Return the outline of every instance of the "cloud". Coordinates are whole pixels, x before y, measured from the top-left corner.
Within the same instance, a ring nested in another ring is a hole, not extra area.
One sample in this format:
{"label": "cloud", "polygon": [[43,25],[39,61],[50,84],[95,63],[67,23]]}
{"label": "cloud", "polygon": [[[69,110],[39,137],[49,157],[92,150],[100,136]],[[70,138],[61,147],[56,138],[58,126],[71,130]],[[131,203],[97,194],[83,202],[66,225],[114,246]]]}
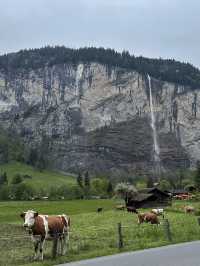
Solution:
{"label": "cloud", "polygon": [[200,2],[196,0],[133,0],[53,0],[19,0],[15,1],[11,0],[4,1],[0,0],[0,34],[1,38],[0,47],[0,53],[19,50],[23,48],[40,47],[48,44],[53,45],[64,45],[72,47],[87,46],[89,45],[111,47],[120,50],[126,49],[137,55],[143,55],[149,57],[175,58],[182,61],[188,61],[200,67],[200,53],[198,48],[200,39],[198,35],[200,24],[199,9],[200,11]]}

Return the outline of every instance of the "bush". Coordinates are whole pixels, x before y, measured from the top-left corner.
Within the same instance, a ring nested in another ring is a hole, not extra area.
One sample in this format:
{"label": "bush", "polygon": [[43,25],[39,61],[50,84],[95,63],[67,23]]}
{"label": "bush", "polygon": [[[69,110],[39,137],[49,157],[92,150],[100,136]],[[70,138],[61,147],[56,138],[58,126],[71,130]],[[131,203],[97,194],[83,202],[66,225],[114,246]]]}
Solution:
{"label": "bush", "polygon": [[11,184],[18,184],[22,182],[23,180],[22,176],[19,174],[18,174],[14,175],[14,177],[12,179]]}
{"label": "bush", "polygon": [[35,193],[34,189],[29,185],[22,183],[18,184],[16,184],[11,186],[10,195],[11,198],[15,200],[31,200],[33,197]]}
{"label": "bush", "polygon": [[10,189],[9,186],[5,185],[4,185],[0,187],[0,200],[8,200],[9,198],[10,193]]}

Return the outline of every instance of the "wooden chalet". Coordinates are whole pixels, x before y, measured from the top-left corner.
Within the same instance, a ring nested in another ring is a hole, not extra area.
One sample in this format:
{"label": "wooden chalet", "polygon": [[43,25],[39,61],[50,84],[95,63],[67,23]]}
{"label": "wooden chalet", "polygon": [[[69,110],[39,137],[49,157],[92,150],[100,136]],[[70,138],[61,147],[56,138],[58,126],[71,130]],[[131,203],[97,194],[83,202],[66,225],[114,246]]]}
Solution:
{"label": "wooden chalet", "polygon": [[171,196],[167,193],[155,187],[153,188],[148,188],[140,190],[136,193],[131,195],[127,195],[126,200],[125,198],[126,206],[137,208],[145,208],[162,207],[167,206],[171,204]]}

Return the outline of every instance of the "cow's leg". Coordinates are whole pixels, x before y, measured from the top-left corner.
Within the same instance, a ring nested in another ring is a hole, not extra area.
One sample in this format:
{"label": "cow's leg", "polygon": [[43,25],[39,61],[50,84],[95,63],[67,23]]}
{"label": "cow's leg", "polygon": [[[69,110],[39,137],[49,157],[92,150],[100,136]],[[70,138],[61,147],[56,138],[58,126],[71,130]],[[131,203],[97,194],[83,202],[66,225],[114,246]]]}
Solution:
{"label": "cow's leg", "polygon": [[67,251],[67,246],[68,240],[67,242],[69,235],[68,237],[68,232],[64,232],[66,233],[63,233],[62,242],[62,255],[65,255]]}
{"label": "cow's leg", "polygon": [[42,261],[43,259],[43,250],[45,241],[45,237],[42,237],[40,243],[40,257]]}
{"label": "cow's leg", "polygon": [[58,239],[57,248],[57,254],[61,255],[62,253],[62,237],[61,235]]}
{"label": "cow's leg", "polygon": [[39,241],[34,241],[34,249],[35,251],[34,260],[37,260],[38,258],[38,253]]}
{"label": "cow's leg", "polygon": [[34,255],[34,260],[37,260],[38,258],[38,249],[40,241],[40,239],[37,239],[39,238],[32,235],[32,242],[33,240],[35,254]]}

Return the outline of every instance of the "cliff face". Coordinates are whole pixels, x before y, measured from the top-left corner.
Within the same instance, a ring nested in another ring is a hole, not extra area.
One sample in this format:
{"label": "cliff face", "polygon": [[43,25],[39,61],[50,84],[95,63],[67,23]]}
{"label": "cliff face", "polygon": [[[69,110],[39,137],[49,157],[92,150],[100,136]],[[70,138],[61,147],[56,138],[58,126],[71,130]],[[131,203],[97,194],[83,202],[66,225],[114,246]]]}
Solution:
{"label": "cliff face", "polygon": [[[118,169],[150,169],[152,164],[153,143],[152,130],[150,124],[149,89],[147,77],[136,72],[115,68],[111,68],[95,63],[74,65],[65,64],[36,70],[27,73],[19,73],[0,74],[0,125],[7,129],[20,135],[27,146],[39,146],[45,149],[45,154],[49,159],[53,168],[69,171],[76,171],[80,169],[89,169],[96,172],[114,171]],[[175,168],[181,166],[188,167],[193,165],[200,156],[200,113],[199,109],[200,103],[200,90],[190,90],[190,88],[152,79],[151,80],[157,133],[161,152],[161,157],[164,167]]]}

